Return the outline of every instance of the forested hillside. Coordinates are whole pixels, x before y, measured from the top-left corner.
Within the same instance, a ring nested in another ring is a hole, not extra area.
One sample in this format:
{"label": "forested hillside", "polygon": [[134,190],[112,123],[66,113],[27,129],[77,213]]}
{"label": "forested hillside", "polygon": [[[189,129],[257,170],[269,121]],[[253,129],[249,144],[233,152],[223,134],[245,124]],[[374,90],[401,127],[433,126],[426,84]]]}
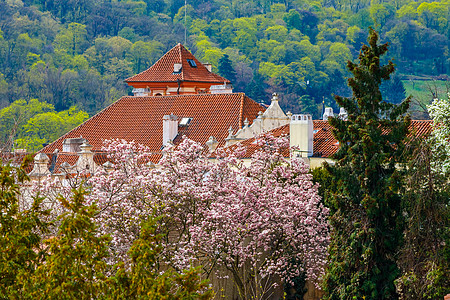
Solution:
{"label": "forested hillside", "polygon": [[185,43],[185,23],[187,35],[186,45],[200,61],[213,63],[213,69],[234,82],[235,91],[244,91],[255,100],[268,103],[272,91],[280,93],[282,107],[295,113],[302,112],[312,113],[316,118],[320,115],[323,100],[328,105],[335,106],[332,94],[348,95],[346,61],[355,59],[362,42],[366,39],[369,25],[380,31],[381,40],[391,42],[388,58],[393,58],[398,70],[391,82],[383,86],[383,92],[389,101],[397,103],[405,97],[403,81],[413,78],[447,80],[450,73],[449,46],[449,0],[432,2],[401,0],[318,0],[271,1],[267,0],[187,0],[186,18],[183,0],[0,0],[0,107],[4,107],[19,99],[29,100],[34,98],[52,105],[57,112],[67,110],[74,105],[91,115],[131,91],[123,81],[126,77],[144,70],[178,42]]}

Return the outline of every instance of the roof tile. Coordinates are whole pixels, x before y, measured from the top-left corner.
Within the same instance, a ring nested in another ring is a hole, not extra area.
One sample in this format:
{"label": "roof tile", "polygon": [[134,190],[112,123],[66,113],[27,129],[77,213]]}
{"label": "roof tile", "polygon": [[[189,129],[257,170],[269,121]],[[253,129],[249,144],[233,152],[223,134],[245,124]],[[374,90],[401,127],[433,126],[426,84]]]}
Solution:
{"label": "roof tile", "polygon": [[[313,148],[313,156],[316,157],[330,158],[339,149],[339,142],[334,138],[331,125],[327,121],[321,120],[313,120],[314,131]],[[419,137],[426,136],[431,132],[432,120],[412,120],[411,123],[409,137]],[[244,158],[250,158],[258,148],[253,142],[255,138],[251,138],[242,142],[242,145],[247,147],[247,151]],[[289,135],[289,124],[288,124],[269,131],[274,137],[287,136]],[[283,154],[285,157],[289,157],[289,152],[284,150]]]}
{"label": "roof tile", "polygon": [[189,138],[203,144],[208,140],[210,136],[214,136],[219,142],[219,146],[224,146],[230,124],[236,132],[240,125],[246,118],[251,122],[258,116],[258,112],[266,109],[240,92],[231,94],[204,94],[148,97],[123,97],[99,113],[39,151],[43,153],[51,153],[56,149],[62,150],[62,143],[67,138],[76,138],[81,136],[87,139],[93,147],[93,151],[101,151],[104,139],[123,139],[147,146],[156,153],[161,153],[163,116],[173,113],[180,119],[185,116],[193,119],[187,127],[179,127],[179,133],[174,142],[178,143],[184,134]]}
{"label": "roof tile", "polygon": [[[182,45],[178,44],[163,56],[152,66],[146,70],[125,80],[127,83],[138,82],[177,82],[177,80],[188,81],[201,82],[216,83],[221,84],[225,83],[229,84],[230,81],[214,73],[208,71],[208,69],[201,63]],[[181,63],[182,67],[180,74],[174,74],[174,64]],[[188,59],[195,61],[196,67],[192,67],[188,62]]]}

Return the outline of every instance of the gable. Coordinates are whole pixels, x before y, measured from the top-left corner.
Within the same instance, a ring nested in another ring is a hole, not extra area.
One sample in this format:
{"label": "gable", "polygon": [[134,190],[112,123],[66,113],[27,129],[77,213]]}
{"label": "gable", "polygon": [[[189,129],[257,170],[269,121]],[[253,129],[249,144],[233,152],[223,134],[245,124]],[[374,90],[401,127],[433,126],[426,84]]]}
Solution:
{"label": "gable", "polygon": [[[192,82],[201,82],[221,84],[230,83],[230,81],[216,74],[211,72],[190,53],[185,47],[179,44],[171,49],[152,66],[148,69],[138,74],[126,79],[125,81],[130,84],[134,82],[177,82],[178,80]],[[174,73],[174,64],[181,64],[181,68],[180,72]]]}

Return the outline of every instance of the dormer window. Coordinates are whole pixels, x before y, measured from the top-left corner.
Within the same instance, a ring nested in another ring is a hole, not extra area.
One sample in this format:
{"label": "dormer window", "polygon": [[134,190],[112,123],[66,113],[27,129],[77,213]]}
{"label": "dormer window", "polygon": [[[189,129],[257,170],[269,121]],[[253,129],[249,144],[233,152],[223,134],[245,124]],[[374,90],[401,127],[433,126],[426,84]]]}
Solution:
{"label": "dormer window", "polygon": [[187,59],[187,61],[191,67],[196,68],[197,68],[196,62],[195,61],[191,59]]}
{"label": "dormer window", "polygon": [[184,119],[183,117],[179,123],[179,126],[188,126],[190,123],[192,119],[193,118],[184,117]]}
{"label": "dormer window", "polygon": [[182,64],[180,63],[175,63],[174,66],[173,74],[180,74],[182,70]]}

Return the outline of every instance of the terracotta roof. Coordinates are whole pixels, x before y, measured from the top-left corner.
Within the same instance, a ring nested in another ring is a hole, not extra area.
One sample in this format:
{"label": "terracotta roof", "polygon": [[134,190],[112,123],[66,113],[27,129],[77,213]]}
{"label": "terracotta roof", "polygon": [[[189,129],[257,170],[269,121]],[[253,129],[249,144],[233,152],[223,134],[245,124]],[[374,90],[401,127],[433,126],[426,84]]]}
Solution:
{"label": "terracotta roof", "polygon": [[[201,63],[182,45],[178,44],[163,56],[152,66],[146,70],[125,80],[127,83],[138,82],[177,82],[178,79],[183,81],[198,82],[203,82],[223,84],[225,82],[230,84],[230,81],[218,75],[208,71],[206,67]],[[174,74],[174,64],[178,64],[182,64],[181,72],[177,74]],[[194,60],[196,67],[191,66],[188,60]]]}
{"label": "terracotta roof", "polygon": [[[313,144],[313,157],[317,157],[330,158],[338,149],[339,145],[332,132],[332,128],[328,121],[320,120],[313,120],[314,135]],[[431,131],[432,120],[412,120],[410,128],[410,137],[420,137],[427,136]],[[247,151],[245,155],[246,158],[250,158],[259,147],[254,143],[255,137],[241,142],[243,146],[247,147]],[[269,131],[274,137],[289,136],[289,124],[288,124]],[[283,151],[283,156],[288,157],[289,155],[289,151]]]}
{"label": "terracotta roof", "polygon": [[79,158],[79,155],[76,153],[66,153],[62,152],[58,153],[56,157],[56,161],[53,167],[52,168],[51,167],[53,163],[52,161],[54,156],[56,155],[55,153],[49,154],[47,154],[50,160],[49,161],[48,165],[49,169],[51,168],[54,175],[62,172],[65,170],[62,170],[61,165],[66,162],[71,166],[75,165]]}
{"label": "terracotta roof", "polygon": [[313,157],[331,157],[338,149],[339,145],[337,141],[334,137],[332,132],[332,128],[328,121],[320,120],[313,120],[314,128]]}
{"label": "terracotta roof", "polygon": [[[29,152],[24,153],[22,152],[18,153],[8,152],[0,152],[0,163],[5,164],[10,164],[13,166],[21,166],[24,161],[25,157],[29,155],[29,156],[34,157],[33,153],[27,153]],[[31,161],[25,166],[25,170],[28,174],[33,168],[33,163],[32,158]]]}
{"label": "terracotta roof", "polygon": [[228,129],[231,125],[235,131],[242,127],[244,120],[248,119],[250,123],[257,117],[259,111],[265,111],[263,107],[242,93],[233,93],[231,94],[207,94],[143,97],[123,97],[99,113],[39,151],[43,153],[51,153],[56,149],[62,150],[62,143],[67,138],[77,138],[81,136],[86,139],[93,147],[93,151],[99,151],[105,139],[123,139],[145,145],[156,153],[161,153],[162,137],[163,115],[175,114],[179,119],[185,117],[193,118],[187,127],[179,126],[179,135],[173,142],[177,143],[183,134],[193,140],[204,144],[213,135],[219,142],[219,146],[223,146],[228,135]]}

